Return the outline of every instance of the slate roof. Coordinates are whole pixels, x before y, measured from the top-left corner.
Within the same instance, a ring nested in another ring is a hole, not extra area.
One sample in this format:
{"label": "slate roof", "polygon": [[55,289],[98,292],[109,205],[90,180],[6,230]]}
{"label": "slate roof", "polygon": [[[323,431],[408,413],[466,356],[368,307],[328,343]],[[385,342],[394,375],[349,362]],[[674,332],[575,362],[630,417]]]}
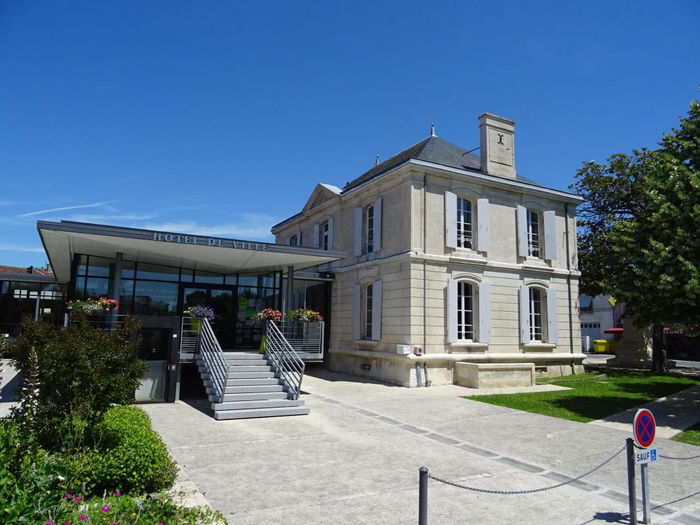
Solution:
{"label": "slate roof", "polygon": [[[431,136],[395,155],[366,172],[343,187],[341,191],[345,192],[385,172],[402,164],[410,159],[420,160],[454,168],[476,171],[480,171],[480,158],[458,146],[436,136]],[[525,183],[540,186],[534,182],[516,174],[516,180]]]}

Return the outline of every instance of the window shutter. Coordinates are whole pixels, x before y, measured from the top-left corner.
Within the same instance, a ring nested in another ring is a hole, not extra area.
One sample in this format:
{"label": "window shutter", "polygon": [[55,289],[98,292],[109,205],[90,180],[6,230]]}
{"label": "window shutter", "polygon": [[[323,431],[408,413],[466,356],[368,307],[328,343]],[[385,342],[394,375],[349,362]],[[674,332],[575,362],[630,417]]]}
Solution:
{"label": "window shutter", "polygon": [[557,291],[553,284],[550,284],[547,293],[547,341],[550,343],[557,343],[558,337],[557,300]]}
{"label": "window shutter", "polygon": [[530,340],[530,327],[529,304],[529,288],[526,286],[522,286],[520,290],[520,337],[521,343],[528,343]]}
{"label": "window shutter", "polygon": [[449,279],[447,289],[447,338],[448,342],[453,343],[457,342],[457,281],[453,279]]}
{"label": "window shutter", "polygon": [[361,207],[356,207],[354,213],[354,255],[358,256],[362,254],[362,233],[363,211]]}
{"label": "window shutter", "polygon": [[320,228],[318,223],[317,223],[313,225],[312,236],[312,247],[316,248],[320,248],[319,239],[319,234]]}
{"label": "window shutter", "polygon": [[557,238],[556,234],[555,215],[555,211],[546,211],[543,213],[544,231],[544,258],[550,260],[556,259],[557,255],[557,249],[556,242]]}
{"label": "window shutter", "polygon": [[[445,195],[445,246],[452,248],[457,248],[457,198],[455,194],[446,190]],[[427,218],[427,209],[424,212]]]}
{"label": "window shutter", "polygon": [[299,231],[298,236],[298,242],[297,246],[301,247],[302,245],[303,247],[303,232],[301,231]]}
{"label": "window shutter", "polygon": [[328,247],[329,251],[334,249],[333,243],[334,237],[334,220],[332,216],[328,218]]}
{"label": "window shutter", "polygon": [[479,328],[478,341],[484,343],[490,342],[491,322],[491,283],[483,282],[478,286],[478,304]]}
{"label": "window shutter", "polygon": [[522,257],[528,257],[528,247],[527,224],[527,211],[525,207],[521,205],[517,205],[517,229],[518,251],[518,255]]}
{"label": "window shutter", "polygon": [[359,283],[355,283],[353,293],[354,291],[353,304],[353,336],[354,340],[359,340],[361,337],[361,286]]}
{"label": "window shutter", "polygon": [[483,252],[489,252],[490,236],[489,213],[489,203],[488,199],[478,199],[477,202],[477,250]]}
{"label": "window shutter", "polygon": [[373,282],[372,297],[372,340],[381,340],[382,296],[382,280],[377,280]]}
{"label": "window shutter", "polygon": [[382,238],[382,198],[378,198],[375,202],[374,207],[374,252],[378,252],[381,248]]}
{"label": "window shutter", "polygon": [[290,236],[287,236],[285,239],[285,240],[284,244],[287,245],[291,245],[291,240]]}

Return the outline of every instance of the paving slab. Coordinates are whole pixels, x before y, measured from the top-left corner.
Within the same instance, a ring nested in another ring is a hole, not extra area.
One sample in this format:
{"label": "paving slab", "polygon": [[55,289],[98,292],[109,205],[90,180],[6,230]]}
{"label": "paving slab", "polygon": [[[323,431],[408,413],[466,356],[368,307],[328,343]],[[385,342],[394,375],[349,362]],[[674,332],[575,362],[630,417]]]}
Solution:
{"label": "paving slab", "polygon": [[700,422],[700,386],[695,386],[677,393],[625,411],[597,420],[589,422],[590,424],[630,431],[634,416],[637,410],[642,407],[651,410],[657,425],[656,436],[663,438],[670,438]]}
{"label": "paving slab", "polygon": [[[517,490],[541,488],[567,482],[565,486],[536,494],[514,495],[480,493],[430,480],[429,515],[430,524],[577,523],[624,522],[627,509],[625,463],[622,453],[582,481],[572,483],[573,478],[603,462],[621,449],[630,432],[525,413],[462,398],[466,389],[454,386],[407,389],[319,371],[305,377],[303,398],[312,412],[307,416],[217,422],[191,405],[182,402],[144,406],[178,463],[184,466],[190,479],[233,524],[287,523],[308,525],[333,523],[388,524],[417,523],[418,467],[425,465],[439,478],[480,489]],[[697,492],[697,461],[660,461],[652,466],[654,523],[700,523],[700,497]],[[661,439],[657,446],[663,454],[686,457],[699,452],[697,447]]]}

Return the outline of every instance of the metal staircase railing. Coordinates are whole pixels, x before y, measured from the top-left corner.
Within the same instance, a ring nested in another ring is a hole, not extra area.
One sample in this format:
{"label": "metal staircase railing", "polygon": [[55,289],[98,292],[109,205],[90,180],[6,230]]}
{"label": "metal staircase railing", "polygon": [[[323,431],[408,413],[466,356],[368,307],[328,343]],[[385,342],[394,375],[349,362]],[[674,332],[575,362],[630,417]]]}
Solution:
{"label": "metal staircase railing", "polygon": [[303,376],[305,369],[305,363],[298,355],[277,326],[274,321],[268,321],[266,328],[266,343],[265,345],[266,353],[272,364],[276,369],[288,390],[288,397],[295,400],[299,398]]}
{"label": "metal staircase railing", "polygon": [[280,321],[276,323],[282,334],[287,340],[298,355],[305,360],[321,361],[323,359],[324,347],[324,322]]}
{"label": "metal staircase railing", "polygon": [[201,318],[198,343],[198,350],[202,358],[211,377],[211,381],[215,394],[219,402],[223,400],[226,388],[228,377],[228,363],[217,339],[207,318]]}

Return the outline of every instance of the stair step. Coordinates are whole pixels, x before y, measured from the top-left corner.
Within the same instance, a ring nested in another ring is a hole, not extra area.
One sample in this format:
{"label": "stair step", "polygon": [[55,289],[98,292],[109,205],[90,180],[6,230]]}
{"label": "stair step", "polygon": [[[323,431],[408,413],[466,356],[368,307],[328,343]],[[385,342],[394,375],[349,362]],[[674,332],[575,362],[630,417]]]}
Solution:
{"label": "stair step", "polygon": [[267,384],[265,385],[234,386],[227,386],[225,390],[225,394],[246,393],[274,392],[280,392],[284,391],[284,386],[280,384]]}
{"label": "stair step", "polygon": [[[229,378],[226,384],[226,387],[251,386],[270,386],[281,385],[285,383],[281,379],[273,377],[266,377],[262,378]],[[207,387],[214,386],[211,380],[203,380],[204,386]]]}
{"label": "stair step", "polygon": [[[270,378],[275,377],[274,372],[270,370],[252,371],[241,371],[231,368],[228,372],[227,379],[247,379]],[[206,372],[201,373],[202,379],[207,380],[211,378],[210,374]]]}
{"label": "stair step", "polygon": [[232,410],[216,411],[214,415],[215,419],[222,420],[256,418],[282,416],[303,415],[309,414],[309,407],[303,406],[297,407],[270,408],[258,409]]}
{"label": "stair step", "polygon": [[[279,392],[260,392],[246,393],[224,394],[222,402],[229,402],[248,401],[259,400],[282,399],[287,399],[288,393],[284,391]],[[214,400],[214,396],[212,394],[209,399],[211,402],[219,402]]]}
{"label": "stair step", "polygon": [[262,399],[264,400],[233,401],[218,403],[212,403],[212,408],[216,411],[249,409],[291,407],[302,406],[305,404],[302,400],[280,399]]}
{"label": "stair step", "polygon": [[224,357],[228,360],[248,360],[253,361],[266,359],[266,356],[264,354],[254,353],[247,353],[231,352],[229,353],[225,352]]}

